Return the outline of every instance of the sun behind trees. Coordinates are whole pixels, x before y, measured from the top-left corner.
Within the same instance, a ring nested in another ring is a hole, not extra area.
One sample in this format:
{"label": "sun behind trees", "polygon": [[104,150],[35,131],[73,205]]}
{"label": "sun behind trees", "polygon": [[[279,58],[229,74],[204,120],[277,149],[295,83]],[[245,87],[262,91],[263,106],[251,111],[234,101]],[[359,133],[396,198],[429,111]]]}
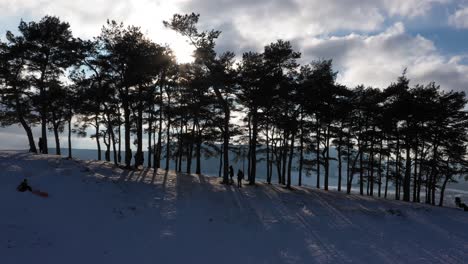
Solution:
{"label": "sun behind trees", "polygon": [[[269,183],[275,180],[290,189],[293,184],[291,174],[297,168],[299,173],[297,185],[302,185],[303,173],[315,175],[317,188],[328,190],[331,161],[336,161],[338,169],[338,192],[344,185],[348,194],[354,184],[359,183],[359,193],[387,197],[391,186],[395,188],[395,199],[436,204],[436,194],[442,206],[446,184],[468,173],[467,149],[468,115],[465,109],[468,100],[463,92],[444,91],[434,83],[411,86],[405,72],[385,89],[361,86],[350,88],[337,83],[331,60],[318,60],[302,66],[297,61],[301,56],[288,41],[280,40],[265,46],[263,52],[245,52],[238,60],[232,52],[216,54],[216,41],[221,31],[198,31],[199,14],[175,15],[165,26],[178,32],[194,46],[194,63],[178,64],[170,47],[157,44],[143,34],[140,28],[111,21],[104,25],[100,35],[88,41],[73,37],[69,24],[56,17],[46,16],[38,22],[20,22],[18,36],[8,30],[5,42],[0,42],[0,121],[2,126],[20,124],[26,132],[30,151],[37,152],[31,128],[40,124],[44,153],[48,150],[47,129],[54,132],[56,151],[60,156],[60,133],[68,132],[68,157],[72,157],[71,133],[84,136],[92,130],[91,138],[95,139],[99,161],[103,142],[105,147],[105,160],[124,165],[128,170],[144,165],[144,140],[148,147],[148,167],[169,169],[170,160],[174,161],[176,171],[190,173],[195,166],[195,173],[200,174],[203,156],[219,156],[224,184],[229,182],[229,154],[236,150],[242,156],[244,146],[248,157],[246,176],[250,184],[255,184],[257,177],[257,163],[265,157],[266,175],[261,175]],[[243,117],[242,122],[233,122],[236,113]],[[132,154],[132,143],[137,151]]]}

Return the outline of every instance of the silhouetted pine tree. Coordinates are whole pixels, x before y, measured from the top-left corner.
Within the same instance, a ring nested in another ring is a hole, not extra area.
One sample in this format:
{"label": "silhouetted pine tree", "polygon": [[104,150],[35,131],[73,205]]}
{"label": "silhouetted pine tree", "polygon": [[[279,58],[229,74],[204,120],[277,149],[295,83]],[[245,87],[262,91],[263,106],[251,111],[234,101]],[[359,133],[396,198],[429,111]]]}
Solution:
{"label": "silhouetted pine tree", "polygon": [[30,81],[26,77],[27,73],[25,68],[27,63],[26,59],[28,48],[25,43],[24,38],[20,37],[15,37],[9,30],[6,35],[7,43],[0,42],[0,120],[0,126],[7,126],[20,123],[27,135],[29,146],[29,151],[37,153],[37,149],[35,143],[31,128],[38,120],[38,116],[33,111],[33,103],[31,99],[33,92],[31,88]]}

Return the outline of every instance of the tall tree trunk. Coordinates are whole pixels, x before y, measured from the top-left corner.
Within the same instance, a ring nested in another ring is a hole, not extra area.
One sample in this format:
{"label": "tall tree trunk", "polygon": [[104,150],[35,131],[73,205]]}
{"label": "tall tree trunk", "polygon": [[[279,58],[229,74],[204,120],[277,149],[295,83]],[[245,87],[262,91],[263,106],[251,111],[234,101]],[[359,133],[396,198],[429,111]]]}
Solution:
{"label": "tall tree trunk", "polygon": [[116,148],[116,137],[115,135],[114,128],[110,123],[110,128],[111,142],[113,150],[113,156],[114,164],[117,165],[118,163],[118,158]]}
{"label": "tall tree trunk", "polygon": [[[362,195],[364,194],[363,189],[364,180],[363,177],[363,155],[361,154],[360,156],[360,160],[359,164],[360,168],[359,169],[360,185],[360,195]],[[360,143],[359,145],[358,143],[360,150],[361,153],[364,151],[360,148],[362,147]]]}
{"label": "tall tree trunk", "polygon": [[[16,113],[19,120],[21,124],[27,135],[29,146],[29,152],[37,153],[37,149],[35,143],[31,128],[28,124],[24,118],[24,114],[21,105],[20,100],[18,94],[15,99],[16,103],[16,109],[17,109]],[[16,86],[14,89],[15,89],[16,92]]]}
{"label": "tall tree trunk", "polygon": [[330,136],[330,125],[327,126],[326,143],[326,149],[325,168],[325,174],[324,189],[327,190],[328,190],[329,176],[329,164],[330,158],[329,154]]}
{"label": "tall tree trunk", "polygon": [[[40,115],[41,121],[41,125],[42,143],[43,154],[48,154],[48,150],[47,131],[47,116],[46,118],[47,112],[47,105],[46,100],[45,89],[43,86],[43,82],[42,80],[40,89],[41,107]],[[43,71],[41,78],[42,79],[44,75]]]}
{"label": "tall tree trunk", "polygon": [[[160,168],[161,163],[162,147],[162,139],[163,111],[163,90],[165,83],[165,71],[163,71],[161,76],[159,88],[160,103],[159,108],[159,127],[157,144],[155,154],[154,161],[155,169]],[[170,103],[170,97],[168,92],[168,103]],[[166,107],[169,108],[169,105]]]}
{"label": "tall tree trunk", "polygon": [[157,142],[156,137],[156,127],[153,134],[153,143],[154,141],[153,148],[153,168],[155,172],[158,168],[158,161],[157,163],[158,157],[158,151],[161,151],[159,150],[158,150],[156,142]]}
{"label": "tall tree trunk", "polygon": [[138,96],[139,100],[137,112],[137,148],[135,156],[135,165],[136,169],[139,166],[144,164],[144,156],[142,147],[143,145],[143,113],[142,92],[142,87],[138,87]]}
{"label": "tall tree trunk", "polygon": [[317,118],[316,133],[316,169],[317,175],[316,184],[316,188],[320,189],[320,128],[318,119]]}
{"label": "tall tree trunk", "polygon": [[56,122],[54,120],[53,128],[55,140],[56,150],[56,155],[61,155],[60,142],[58,128],[58,124],[54,123]]}
{"label": "tall tree trunk", "polygon": [[200,126],[198,124],[197,128],[198,127],[196,143],[196,174],[200,175],[201,173],[201,146],[202,142]]}
{"label": "tall tree trunk", "polygon": [[44,113],[41,117],[41,130],[42,134],[43,150],[43,154],[48,154],[48,150],[47,135],[47,129],[46,127],[47,121]]}
{"label": "tall tree trunk", "polygon": [[251,172],[251,164],[252,158],[251,160],[252,148],[252,138],[251,119],[251,113],[248,113],[248,146],[247,159],[248,161],[247,178],[250,184],[251,181],[252,183]]}
{"label": "tall tree trunk", "polygon": [[[183,121],[181,120],[180,126],[178,150],[178,158],[176,164],[178,161],[178,165],[176,166],[176,170],[179,172],[181,172],[183,153],[184,148],[184,144],[182,136],[184,132],[183,131],[184,126],[182,123]],[[187,129],[186,130],[187,132]]]}
{"label": "tall tree trunk", "polygon": [[72,151],[71,134],[72,134],[71,123],[72,118],[71,115],[68,119],[68,158],[71,159],[72,157]]}
{"label": "tall tree trunk", "polygon": [[147,157],[148,163],[147,167],[150,168],[152,168],[152,146],[151,148],[152,140],[152,135],[151,128],[152,130],[151,123],[152,122],[150,122],[148,130],[148,150]]}
{"label": "tall tree trunk", "polygon": [[196,124],[195,120],[192,127],[191,135],[188,148],[187,154],[187,174],[190,174],[191,172],[191,168],[193,153],[193,149],[195,137],[195,132]]}
{"label": "tall tree trunk", "polygon": [[296,132],[292,131],[291,136],[291,140],[290,149],[288,165],[287,185],[287,188],[291,188],[291,178],[292,164],[294,151],[294,147],[295,133]]}
{"label": "tall tree trunk", "polygon": [[384,196],[385,200],[387,198],[388,188],[389,177],[390,167],[390,153],[387,157],[386,172],[386,177],[385,175],[386,180],[385,185]]}
{"label": "tall tree trunk", "polygon": [[245,148],[242,146],[239,151],[241,152],[242,158],[242,170],[244,173],[245,169],[245,158],[246,154],[245,152]]}
{"label": "tall tree trunk", "polygon": [[168,123],[166,129],[166,138],[167,136],[166,143],[166,160],[165,169],[166,171],[169,170],[170,154],[170,150],[171,146],[170,141],[170,131],[171,121],[169,117],[168,118]]}
{"label": "tall tree trunk", "polygon": [[[281,135],[279,135],[280,138],[275,137],[275,135],[276,129],[273,129],[272,134],[272,138],[276,138],[275,139],[273,143],[272,150],[274,157],[275,166],[277,171],[278,180],[278,184],[281,184],[281,151],[283,147],[283,140],[281,139]],[[278,145],[279,143],[279,147]]]}
{"label": "tall tree trunk", "polygon": [[[179,156],[180,148],[180,134],[179,132],[177,136],[176,136],[178,139],[177,148],[174,154],[173,153],[174,157],[174,169],[177,173],[178,171],[179,160],[180,154]],[[176,130],[177,132],[177,129]]]}
{"label": "tall tree trunk", "polygon": [[24,129],[27,135],[29,144],[29,151],[35,153],[37,153],[37,149],[35,144],[34,139],[31,128],[30,127],[27,123],[24,118],[20,117],[19,118],[20,122]]}
{"label": "tall tree trunk", "polygon": [[[366,171],[367,176],[366,174],[366,185],[367,191],[366,193],[369,197],[370,193],[370,172],[368,168]],[[370,161],[368,156],[367,163],[368,165],[370,162]]]}
{"label": "tall tree trunk", "polygon": [[273,159],[274,153],[273,146],[272,142],[273,142],[271,138],[270,140],[271,144],[270,145],[270,150],[271,150],[270,154],[270,158],[268,166],[269,167],[270,183],[271,183],[273,176],[273,164],[274,160]]}
{"label": "tall tree trunk", "polygon": [[194,146],[195,145],[193,141],[191,141],[189,146],[188,157],[188,161],[187,159],[188,165],[187,163],[188,171],[187,173],[189,174],[191,173],[192,161]]}
{"label": "tall tree trunk", "polygon": [[432,179],[431,190],[432,195],[431,193],[431,204],[434,205],[435,205],[435,199],[436,189],[437,175],[436,173]]}
{"label": "tall tree trunk", "polygon": [[339,192],[341,191],[342,179],[342,131],[340,131],[340,135],[338,140],[339,140],[338,144],[338,148],[337,152],[338,156],[338,187],[337,187]]}
{"label": "tall tree trunk", "polygon": [[[45,80],[47,67],[48,63],[46,63],[42,68],[41,66],[41,72],[39,81],[40,103],[40,107],[39,112],[41,120],[41,125],[42,143],[43,154],[48,154],[48,150],[47,129],[47,111],[48,113],[47,105],[48,105],[45,87]],[[46,55],[46,61],[48,62],[49,56],[50,55]]]}
{"label": "tall tree trunk", "polygon": [[302,173],[304,158],[303,152],[304,146],[304,141],[303,116],[303,110],[301,107],[301,111],[300,128],[300,155],[299,166],[298,185],[301,186],[302,186]]}
{"label": "tall tree trunk", "polygon": [[[364,180],[363,173],[364,175],[363,166],[363,161],[364,155],[361,155],[360,158],[360,162],[359,166],[360,166],[359,172],[360,176],[360,195],[363,195]],[[368,142],[368,138],[367,134],[368,130],[368,118],[370,117],[366,117],[364,130],[365,132],[364,143],[364,147],[360,144],[358,144],[360,149],[361,153],[363,153],[367,150]],[[360,132],[359,136],[360,138],[362,134]]]}
{"label": "tall tree trunk", "polygon": [[371,145],[369,167],[370,165],[370,179],[369,177],[370,184],[370,188],[369,195],[372,196],[373,196],[374,192],[374,146],[375,138],[374,140],[375,129],[375,125],[372,130],[373,133],[371,137]]}
{"label": "tall tree trunk", "polygon": [[426,174],[425,189],[426,196],[425,201],[425,203],[430,204],[430,193],[431,195],[430,190],[431,190],[430,186],[431,182],[432,182],[430,173],[428,173]]}
{"label": "tall tree trunk", "polygon": [[187,159],[186,162],[186,172],[187,174],[191,174],[191,168],[193,153],[193,146],[194,146],[193,142],[188,142],[186,154]]}
{"label": "tall tree trunk", "polygon": [[406,201],[410,201],[410,197],[411,191],[410,187],[411,177],[411,157],[410,152],[411,150],[410,145],[408,141],[408,137],[406,137],[406,158],[405,173],[403,185],[403,200]]}
{"label": "tall tree trunk", "polygon": [[289,150],[288,146],[289,130],[287,133],[285,130],[284,135],[284,146],[282,152],[282,171],[281,184],[286,184],[286,174],[288,151]]}
{"label": "tall tree trunk", "polygon": [[155,168],[159,169],[161,166],[161,162],[162,144],[162,139],[161,141],[162,135],[162,116],[160,116],[159,119],[159,125],[158,130],[159,128],[158,135],[158,143],[157,143],[155,148],[154,163]]}
{"label": "tall tree trunk", "polygon": [[223,167],[224,171],[223,176],[223,183],[225,184],[229,184],[229,150],[230,132],[229,128],[230,118],[230,111],[229,106],[227,101],[225,101],[224,104],[224,114],[225,112],[223,135],[224,138],[223,143]]}
{"label": "tall tree trunk", "polygon": [[100,133],[99,126],[98,117],[96,114],[95,119],[95,135],[97,147],[98,157],[99,162],[101,159],[101,149],[99,137]]}
{"label": "tall tree trunk", "polygon": [[[353,161],[350,171],[351,171],[350,175],[349,180],[347,183],[347,194],[350,194],[351,192],[352,187],[352,183],[354,176],[354,174],[356,170],[356,165],[358,158],[362,156],[362,152],[360,151],[359,150]],[[359,141],[358,140],[358,145],[360,145]]]}
{"label": "tall tree trunk", "polygon": [[378,165],[378,197],[381,197],[381,193],[382,179],[382,159],[383,143],[383,139],[381,139],[380,142],[379,158]]}
{"label": "tall tree trunk", "polygon": [[56,149],[56,155],[61,155],[60,143],[59,136],[59,132],[58,130],[60,125],[56,118],[55,112],[53,113],[52,114],[52,122],[54,134]]}
{"label": "tall tree trunk", "polygon": [[128,87],[125,87],[125,94],[123,99],[124,121],[124,127],[125,131],[124,135],[125,139],[125,164],[126,168],[130,168],[131,166],[132,155],[131,146],[131,129],[130,112],[128,98],[129,91]]}
{"label": "tall tree trunk", "polygon": [[[180,157],[179,153],[180,147],[179,149],[180,140],[175,147],[174,145],[174,150],[176,151],[172,154],[174,159],[174,169],[177,173],[179,170],[179,157]],[[179,136],[180,135],[176,135],[175,138],[178,138]]]}
{"label": "tall tree trunk", "polygon": [[152,128],[153,119],[153,115],[151,112],[150,115],[148,122],[148,157],[148,168],[152,168],[152,132],[153,126]]}
{"label": "tall tree trunk", "polygon": [[257,108],[254,108],[254,110],[252,122],[252,131],[251,152],[251,165],[250,167],[251,171],[250,175],[252,180],[248,183],[252,185],[255,184],[256,176],[256,165],[257,161],[256,150],[257,145],[258,127],[258,117]]}
{"label": "tall tree trunk", "polygon": [[400,149],[400,142],[398,134],[397,133],[397,137],[396,156],[396,162],[395,171],[396,169],[395,178],[395,199],[398,200],[400,199],[400,193],[399,195],[400,187],[400,156],[401,158]]}
{"label": "tall tree trunk", "polygon": [[446,187],[447,184],[451,176],[450,175],[446,175],[443,183],[441,187],[440,194],[439,206],[443,206],[444,199],[444,195]]}
{"label": "tall tree trunk", "polygon": [[271,176],[272,178],[270,167],[270,156],[269,135],[269,130],[268,123],[267,121],[266,128],[266,163],[267,179],[267,183],[270,184],[271,184]]}
{"label": "tall tree trunk", "polygon": [[217,176],[222,177],[223,163],[223,150],[222,146],[220,146],[219,161],[219,175]]}
{"label": "tall tree trunk", "polygon": [[436,205],[435,204],[436,185],[438,172],[436,165],[437,166],[436,164],[438,160],[438,147],[439,141],[437,136],[433,145],[433,159],[431,171],[430,176],[431,174],[430,181],[430,188],[429,192],[430,202],[432,205]]}
{"label": "tall tree trunk", "polygon": [[121,116],[120,113],[120,109],[118,112],[119,119],[118,132],[118,161],[120,164],[122,160],[121,149],[121,144],[122,140],[121,133],[121,124],[120,120]]}
{"label": "tall tree trunk", "polygon": [[[105,160],[109,162],[110,160],[110,152],[111,138],[111,134],[108,126],[106,134],[103,137],[104,142],[106,146],[105,159]],[[107,136],[107,140],[106,142],[106,138]]]}
{"label": "tall tree trunk", "polygon": [[[156,148],[154,159],[155,168],[160,168],[161,163],[162,145],[162,125],[163,121],[162,112],[162,107],[160,107],[159,112],[159,128],[158,126],[159,131],[158,132],[158,136]],[[161,103],[162,101],[162,96],[161,97]],[[162,90],[161,93],[162,94]]]}
{"label": "tall tree trunk", "polygon": [[425,159],[423,159],[424,153],[424,146],[425,144],[423,140],[421,147],[421,153],[419,165],[418,179],[417,182],[417,202],[420,202],[420,196],[422,181],[422,174],[423,162],[421,162]]}
{"label": "tall tree trunk", "polygon": [[278,179],[278,184],[281,184],[282,182],[282,172],[281,174],[282,168],[282,164],[281,159],[282,161],[281,152],[283,147],[283,143],[282,139],[279,139],[280,143],[279,141],[280,146],[279,147],[275,146],[275,158],[277,171]]}
{"label": "tall tree trunk", "polygon": [[418,156],[418,143],[417,140],[415,146],[414,151],[414,155],[415,153],[414,160],[414,167],[413,184],[413,202],[417,202],[417,174]]}
{"label": "tall tree trunk", "polygon": [[346,179],[347,193],[349,194],[351,190],[350,173],[350,169],[351,149],[351,145],[348,137],[347,142],[347,150],[346,157],[347,155],[346,161],[347,165]]}

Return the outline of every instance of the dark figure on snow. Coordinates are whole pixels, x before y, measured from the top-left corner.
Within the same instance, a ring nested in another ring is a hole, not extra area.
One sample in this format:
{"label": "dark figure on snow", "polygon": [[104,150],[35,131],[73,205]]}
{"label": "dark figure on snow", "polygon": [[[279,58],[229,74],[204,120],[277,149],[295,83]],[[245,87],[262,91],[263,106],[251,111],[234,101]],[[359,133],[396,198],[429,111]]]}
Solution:
{"label": "dark figure on snow", "polygon": [[39,153],[42,154],[43,152],[43,141],[42,137],[40,137],[38,143],[39,149]]}
{"label": "dark figure on snow", "polygon": [[455,197],[455,202],[456,206],[457,206],[465,211],[468,211],[468,205],[466,205],[466,204],[462,202],[460,197]]}
{"label": "dark figure on snow", "polygon": [[233,182],[234,173],[234,170],[232,166],[233,165],[230,165],[229,170],[230,179],[230,183],[233,184],[234,180]]}
{"label": "dark figure on snow", "polygon": [[43,192],[38,190],[32,190],[31,185],[30,187],[26,179],[24,179],[17,188],[17,191],[20,192],[24,192],[28,191],[34,194],[35,195],[45,198],[49,197],[49,195],[47,192]]}
{"label": "dark figure on snow", "polygon": [[26,179],[25,178],[17,188],[17,191],[22,192],[28,191],[32,192],[32,189],[28,184]]}
{"label": "dark figure on snow", "polygon": [[[136,152],[134,155],[135,165],[138,163],[139,165],[141,161],[141,164],[144,164],[144,154],[142,152],[138,153],[140,152]],[[135,169],[138,169],[138,166],[135,166]]]}
{"label": "dark figure on snow", "polygon": [[244,178],[244,174],[242,170],[239,169],[237,175],[237,179],[238,187],[241,188],[242,188],[242,179]]}

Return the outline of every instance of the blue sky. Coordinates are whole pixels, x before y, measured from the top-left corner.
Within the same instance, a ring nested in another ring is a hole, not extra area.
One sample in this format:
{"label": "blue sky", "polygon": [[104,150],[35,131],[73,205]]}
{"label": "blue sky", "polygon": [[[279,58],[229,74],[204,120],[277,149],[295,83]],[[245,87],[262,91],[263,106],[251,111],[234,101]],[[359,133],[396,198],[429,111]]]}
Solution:
{"label": "blue sky", "polygon": [[[45,15],[56,15],[69,22],[75,35],[85,39],[96,36],[107,19],[112,19],[139,26],[156,42],[171,44],[180,62],[190,61],[192,49],[182,37],[164,28],[161,21],[167,20],[175,13],[184,13],[193,12],[201,14],[201,27],[205,29],[218,29],[223,32],[218,42],[217,48],[219,52],[230,50],[240,56],[243,52],[251,50],[261,51],[265,45],[280,38],[291,41],[296,49],[302,52],[301,62],[306,63],[319,58],[333,59],[335,68],[339,71],[338,82],[352,87],[361,84],[383,88],[387,86],[399,76],[404,68],[408,68],[408,76],[413,84],[424,84],[434,81],[446,90],[468,91],[468,0],[363,0],[359,1],[339,0],[236,0],[91,0],[0,0],[0,36],[2,40],[6,30],[15,30],[20,20],[38,20]],[[6,129],[0,128],[0,139],[6,133]]]}

